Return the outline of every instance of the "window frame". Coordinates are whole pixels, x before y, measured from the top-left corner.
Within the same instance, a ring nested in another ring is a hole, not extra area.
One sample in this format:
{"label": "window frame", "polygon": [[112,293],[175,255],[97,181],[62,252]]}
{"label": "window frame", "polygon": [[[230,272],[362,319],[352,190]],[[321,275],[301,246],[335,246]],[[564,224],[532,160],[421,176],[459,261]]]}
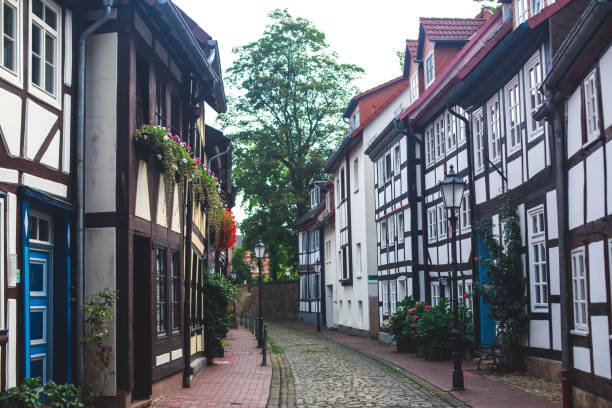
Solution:
{"label": "window frame", "polygon": [[[532,17],[540,13],[546,6],[545,1],[543,0],[530,0],[530,5],[531,17]],[[539,5],[539,8],[536,6]]]}
{"label": "window frame", "polygon": [[[461,233],[469,232],[471,229],[471,204],[469,198],[469,191],[464,193],[459,212],[460,218]],[[467,222],[465,221],[467,218]]]}
{"label": "window frame", "polygon": [[427,210],[427,216],[428,238],[428,242],[436,242],[438,237],[437,226],[437,206],[433,206]]}
{"label": "window frame", "polygon": [[[461,146],[466,143],[466,132],[465,125],[464,121],[459,119],[455,117],[456,121],[457,143],[457,147]],[[459,106],[455,106],[454,111],[458,113],[461,116],[465,117],[466,113],[464,109]]]}
{"label": "window frame", "polygon": [[439,281],[433,281],[432,280],[430,290],[431,288],[431,306],[433,307],[438,306],[441,298],[440,283]]}
{"label": "window frame", "polygon": [[[586,257],[585,246],[574,249],[571,252],[571,257],[570,261],[571,267],[571,276],[572,288],[571,292],[572,296],[572,310],[573,326],[575,331],[583,333],[589,333],[589,328],[588,321],[589,317],[588,308],[588,290]],[[583,282],[584,294],[583,298],[577,288],[576,282],[577,284],[581,281]],[[576,268],[578,260],[579,258],[581,261],[580,265],[582,268],[582,276],[576,274]],[[577,305],[579,306],[584,305],[584,308],[576,307]],[[578,294],[580,297],[576,298]]]}
{"label": "window frame", "polygon": [[399,243],[404,242],[405,226],[405,216],[403,212],[398,214],[397,215],[397,219],[398,218],[396,223],[397,227],[397,240]]}
{"label": "window frame", "polygon": [[394,175],[396,175],[400,174],[401,168],[401,150],[400,145],[398,142],[393,148],[393,167]]}
{"label": "window frame", "polygon": [[430,126],[425,129],[425,146],[426,152],[425,151],[426,160],[426,168],[430,167],[436,163],[435,144],[435,139],[433,122]]}
{"label": "window frame", "polygon": [[[63,28],[62,24],[63,16],[62,7],[51,0],[40,0],[45,8],[45,6],[55,12],[57,19],[57,27],[54,29],[39,17],[34,14],[32,4],[33,0],[29,0],[28,17],[28,76],[28,93],[48,104],[56,108],[60,109],[63,94],[62,90],[63,84],[62,78],[63,66],[62,56]],[[45,48],[45,34],[48,33],[55,38],[55,68],[54,77],[55,89],[53,94],[49,92],[44,88],[45,76],[46,52],[40,56],[41,60],[41,85],[35,84],[32,78],[32,55],[33,51],[32,44],[33,38],[32,27],[35,23],[41,30],[41,49]]]}
{"label": "window frame", "polygon": [[381,248],[385,248],[387,247],[388,233],[388,226],[387,221],[386,219],[381,221],[380,226],[380,242]]}
{"label": "window frame", "polygon": [[444,119],[446,142],[446,150],[447,154],[452,152],[456,150],[457,146],[457,118],[449,112],[447,110],[444,115]]}
{"label": "window frame", "polygon": [[[522,143],[522,116],[521,95],[518,77],[515,77],[505,86],[504,91],[506,112],[505,113],[505,121],[507,140],[506,144],[508,145],[508,154],[520,150]],[[512,117],[513,115],[518,116],[517,121],[514,125],[512,122]],[[516,131],[515,136],[516,134],[518,140],[515,140],[513,136],[513,131]],[[516,103],[512,104],[513,97],[516,98]]]}
{"label": "window frame", "polygon": [[[182,318],[181,313],[181,301],[180,262],[180,252],[176,250],[170,250],[170,270],[169,277],[170,283],[169,287],[170,291],[170,321],[171,319],[170,328],[173,333],[181,333],[181,327]],[[175,316],[179,320],[175,322]],[[175,315],[175,307],[176,309],[176,316]],[[176,271],[176,274],[172,273]]]}
{"label": "window frame", "polygon": [[543,204],[527,211],[528,244],[529,258],[529,277],[531,296],[531,306],[532,310],[544,311],[548,310],[550,297],[549,298],[548,260],[546,240],[546,218]]}
{"label": "window frame", "polygon": [[386,280],[382,282],[382,304],[383,308],[382,313],[385,317],[389,315],[389,282],[390,281]]}
{"label": "window frame", "polygon": [[353,161],[353,188],[355,194],[359,191],[359,160],[360,159],[356,158]]}
{"label": "window frame", "polygon": [[435,150],[436,162],[444,160],[446,156],[446,141],[445,130],[444,115],[434,121],[435,145]]}
{"label": "window frame", "polygon": [[389,280],[389,295],[390,311],[391,315],[393,312],[394,314],[397,309],[397,287],[396,282],[395,280],[391,280],[390,282]]}
{"label": "window frame", "polygon": [[[167,248],[161,247],[155,247],[155,317],[156,329],[155,333],[157,338],[168,336],[169,331],[168,328],[168,318],[167,314],[168,302],[168,298],[167,294],[168,288]],[[160,253],[163,253],[163,262],[159,262],[158,257]],[[159,265],[161,265],[163,274],[160,274]],[[163,283],[163,292],[160,287],[160,283]],[[163,301],[159,301],[161,296],[163,296]],[[159,328],[163,326],[163,330],[161,332]],[[158,315],[158,310],[160,311],[160,315]],[[161,314],[165,315],[162,318]]]}
{"label": "window frame", "polygon": [[320,202],[320,187],[316,185],[311,189],[310,194],[310,202],[311,208],[313,208],[317,206]]}
{"label": "window frame", "polygon": [[[23,0],[0,0],[0,27],[2,27],[1,35],[2,43],[0,47],[0,78],[4,79],[21,88],[23,87],[23,20]],[[5,4],[13,8],[15,12],[14,31],[14,51],[13,55],[14,61],[14,69],[10,69],[4,65],[4,39],[5,35],[4,28],[4,10]]]}
{"label": "window frame", "polygon": [[[543,121],[538,121],[534,120],[533,115],[539,110],[543,103],[543,97],[539,90],[543,82],[543,76],[542,63],[539,50],[538,49],[525,65],[525,87],[527,94],[525,97],[527,104],[526,110],[528,110],[528,119],[527,123],[528,135],[528,140],[530,141],[544,133],[544,125]],[[532,78],[531,73],[532,69],[537,69],[539,76],[539,82],[532,86]],[[538,99],[540,104],[533,105],[532,100],[534,97],[537,103]]]}
{"label": "window frame", "polygon": [[448,234],[448,219],[444,203],[440,203],[436,205],[436,210],[438,239],[443,240],[447,238]]}
{"label": "window frame", "polygon": [[[502,159],[503,155],[503,151],[501,129],[501,121],[500,102],[497,94],[487,102],[487,135],[489,151],[488,153],[489,159],[493,164],[499,163]],[[495,107],[496,111],[494,112],[491,110]]]}
{"label": "window frame", "polygon": [[[473,113],[472,118],[472,126],[474,130],[473,136],[474,140],[474,171],[475,175],[479,174],[483,172],[485,168],[485,156],[484,151],[486,140],[485,141],[484,122],[484,113],[482,107]],[[480,165],[479,166],[478,161],[481,161]]]}
{"label": "window frame", "polygon": [[[582,82],[582,89],[584,101],[585,128],[584,131],[586,138],[586,145],[596,140],[601,136],[599,108],[599,96],[597,87],[598,83],[597,78],[597,69],[595,68],[588,74]],[[591,98],[587,95],[588,84],[590,81],[593,91]],[[594,128],[589,132],[590,122],[589,117],[594,123]],[[589,106],[592,106],[592,112],[589,112]]]}
{"label": "window frame", "polygon": [[[514,6],[515,22],[515,26],[517,26],[521,24],[527,20],[528,15],[527,0],[517,0],[514,2],[515,8]],[[520,6],[520,11],[519,8],[519,7],[516,6]]]}
{"label": "window frame", "polygon": [[[424,62],[425,84],[425,88],[429,87],[435,80],[435,67],[434,52],[433,50],[425,57]],[[431,68],[431,78],[428,78],[428,75],[430,72],[429,68]],[[428,67],[428,61],[431,61],[431,67]]]}
{"label": "window frame", "polygon": [[411,103],[414,103],[419,97],[418,71],[414,73],[413,73],[411,77],[410,78],[410,84],[411,90],[410,88],[411,99]]}

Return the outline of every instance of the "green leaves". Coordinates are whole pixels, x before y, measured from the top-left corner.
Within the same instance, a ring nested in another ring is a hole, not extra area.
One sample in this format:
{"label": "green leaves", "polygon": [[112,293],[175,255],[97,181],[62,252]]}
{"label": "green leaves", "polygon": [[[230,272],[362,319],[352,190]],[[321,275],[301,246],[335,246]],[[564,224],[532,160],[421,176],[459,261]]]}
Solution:
{"label": "green leaves", "polygon": [[[271,255],[271,267],[276,270],[281,263],[297,265],[297,241],[290,225],[308,209],[308,184],[324,177],[322,170],[325,161],[333,151],[347,128],[342,119],[342,113],[350,99],[358,90],[351,84],[364,71],[355,65],[338,63],[337,55],[330,51],[324,35],[308,20],[290,15],[287,10],[276,9],[269,14],[271,22],[258,40],[234,49],[237,59],[227,72],[226,81],[233,91],[229,102],[230,112],[220,117],[225,130],[236,143],[233,175],[247,205],[247,218],[240,228],[249,243],[260,237],[264,240]],[[281,246],[289,243],[291,247],[286,251]]]}

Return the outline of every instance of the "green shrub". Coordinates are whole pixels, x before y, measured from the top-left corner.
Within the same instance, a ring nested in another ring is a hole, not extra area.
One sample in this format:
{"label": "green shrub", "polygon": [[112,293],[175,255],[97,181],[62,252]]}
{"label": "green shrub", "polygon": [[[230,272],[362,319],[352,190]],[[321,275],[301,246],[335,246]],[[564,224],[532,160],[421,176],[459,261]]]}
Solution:
{"label": "green shrub", "polygon": [[39,376],[34,378],[27,378],[20,384],[16,387],[10,388],[0,395],[0,406],[4,407],[25,408],[40,408],[46,406],[57,408],[86,408],[79,398],[79,391],[73,384],[57,384],[51,381],[41,387],[41,380]]}
{"label": "green shrub", "polygon": [[419,344],[435,349],[445,349],[447,350],[451,348],[451,332],[453,325],[453,318],[452,313],[449,308],[449,301],[445,298],[441,298],[439,304],[428,309],[423,314],[417,321],[416,326],[415,337]]}

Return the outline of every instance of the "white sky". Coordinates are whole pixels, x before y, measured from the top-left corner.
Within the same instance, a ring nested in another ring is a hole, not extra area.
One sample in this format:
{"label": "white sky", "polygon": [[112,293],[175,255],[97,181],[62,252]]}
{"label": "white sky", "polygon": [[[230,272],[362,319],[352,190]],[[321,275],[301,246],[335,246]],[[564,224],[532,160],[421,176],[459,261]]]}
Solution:
{"label": "white sky", "polygon": [[[356,85],[363,91],[401,75],[398,59],[396,52],[405,48],[405,40],[418,38],[418,17],[473,17],[479,12],[481,5],[471,0],[351,0],[218,0],[214,1],[192,0],[172,0],[218,42],[223,69],[230,66],[234,60],[232,48],[257,40],[262,34],[269,21],[267,14],[275,8],[287,8],[292,15],[307,18],[321,31],[326,34],[327,41],[338,54],[340,62],[357,64],[366,71]],[[241,208],[239,199],[234,212],[239,222],[245,217]],[[209,115],[207,122],[214,126],[214,115]]]}

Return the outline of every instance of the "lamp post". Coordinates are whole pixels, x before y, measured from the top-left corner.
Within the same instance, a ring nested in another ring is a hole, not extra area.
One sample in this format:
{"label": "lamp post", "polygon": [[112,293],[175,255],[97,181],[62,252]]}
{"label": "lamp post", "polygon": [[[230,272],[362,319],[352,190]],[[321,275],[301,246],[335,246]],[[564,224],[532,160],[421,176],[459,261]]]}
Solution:
{"label": "lamp post", "polygon": [[453,391],[464,390],[464,382],[463,373],[461,365],[462,354],[461,347],[461,340],[462,334],[459,322],[458,313],[457,272],[457,245],[456,238],[457,212],[460,208],[465,187],[465,183],[462,178],[458,177],[454,170],[453,165],[451,165],[444,180],[439,183],[440,190],[446,209],[450,211],[450,215],[449,220],[451,224],[452,236],[452,286],[451,301],[454,317],[454,323],[451,333],[453,348],[452,356],[453,360]]}
{"label": "lamp post", "polygon": [[263,315],[262,308],[263,310],[262,295],[262,259],[265,255],[265,245],[260,238],[256,243],[254,249],[255,253],[258,263],[258,277],[259,307],[258,318],[257,333],[258,347],[262,347],[264,339],[263,338]]}
{"label": "lamp post", "polygon": [[317,284],[315,290],[315,296],[317,311],[316,309],[317,317],[317,331],[319,332],[321,331],[320,320],[320,301],[321,303],[320,288],[321,284],[320,279],[320,274],[321,264],[318,258],[314,264],[315,276],[317,277],[316,282]]}

